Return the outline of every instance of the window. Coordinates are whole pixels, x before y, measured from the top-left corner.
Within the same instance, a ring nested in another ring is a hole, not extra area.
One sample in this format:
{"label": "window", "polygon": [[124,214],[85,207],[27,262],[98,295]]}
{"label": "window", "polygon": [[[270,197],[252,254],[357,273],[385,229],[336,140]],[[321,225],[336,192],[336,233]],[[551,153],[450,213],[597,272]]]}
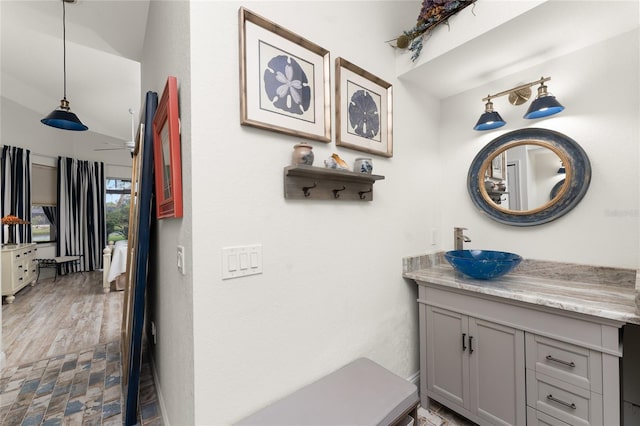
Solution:
{"label": "window", "polygon": [[32,164],[32,198],[31,219],[32,241],[41,243],[48,242],[52,242],[56,240],[56,227],[57,191],[56,187],[57,177],[57,168],[40,164]]}
{"label": "window", "polygon": [[46,208],[49,215],[56,215],[56,205],[52,206],[32,206],[31,213],[32,242],[52,242],[56,240],[56,228],[49,218],[45,212]]}
{"label": "window", "polygon": [[131,194],[131,180],[115,178],[107,178],[106,183],[106,213],[107,235],[107,241],[113,241],[126,240],[128,237],[128,227],[129,213]]}

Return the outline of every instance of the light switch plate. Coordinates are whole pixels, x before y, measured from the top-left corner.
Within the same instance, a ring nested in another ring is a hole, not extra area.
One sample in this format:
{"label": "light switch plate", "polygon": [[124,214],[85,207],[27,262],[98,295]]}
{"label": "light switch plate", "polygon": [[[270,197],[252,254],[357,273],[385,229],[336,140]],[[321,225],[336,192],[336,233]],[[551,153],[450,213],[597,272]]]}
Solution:
{"label": "light switch plate", "polygon": [[177,263],[178,271],[183,275],[185,275],[185,259],[184,246],[177,246]]}
{"label": "light switch plate", "polygon": [[255,245],[231,247],[226,247],[222,249],[222,279],[228,279],[252,275],[258,274],[262,273],[262,244],[255,244]]}

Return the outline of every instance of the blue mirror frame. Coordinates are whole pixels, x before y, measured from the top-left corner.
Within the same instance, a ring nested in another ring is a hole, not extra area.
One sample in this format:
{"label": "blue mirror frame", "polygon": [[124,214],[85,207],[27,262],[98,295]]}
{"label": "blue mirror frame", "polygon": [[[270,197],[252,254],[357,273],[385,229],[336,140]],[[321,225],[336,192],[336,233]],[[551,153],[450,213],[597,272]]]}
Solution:
{"label": "blue mirror frame", "polygon": [[[477,208],[492,219],[504,224],[515,226],[531,226],[543,224],[554,220],[566,214],[578,204],[587,192],[591,178],[591,166],[585,151],[571,138],[561,133],[547,129],[535,128],[525,128],[506,133],[494,139],[477,154],[470,167],[467,182],[467,186],[470,197]],[[532,144],[542,146],[555,152],[563,162],[566,168],[566,174],[565,183],[551,201],[542,207],[532,210],[521,211],[509,210],[501,207],[492,201],[487,192],[484,184],[485,172],[494,157],[510,148],[525,144]]]}

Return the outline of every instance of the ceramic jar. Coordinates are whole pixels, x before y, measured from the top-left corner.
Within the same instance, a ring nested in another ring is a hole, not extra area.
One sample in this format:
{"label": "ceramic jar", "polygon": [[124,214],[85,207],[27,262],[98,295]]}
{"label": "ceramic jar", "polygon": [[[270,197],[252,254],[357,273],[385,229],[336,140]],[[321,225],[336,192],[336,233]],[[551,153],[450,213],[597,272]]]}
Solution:
{"label": "ceramic jar", "polygon": [[368,174],[372,173],[373,165],[372,167],[372,162],[371,158],[360,157],[360,158],[355,158],[353,171],[359,173],[368,173]]}
{"label": "ceramic jar", "polygon": [[294,146],[294,150],[292,154],[292,165],[307,165],[312,166],[314,159],[314,154],[312,150],[313,148],[310,144],[300,143],[295,145]]}

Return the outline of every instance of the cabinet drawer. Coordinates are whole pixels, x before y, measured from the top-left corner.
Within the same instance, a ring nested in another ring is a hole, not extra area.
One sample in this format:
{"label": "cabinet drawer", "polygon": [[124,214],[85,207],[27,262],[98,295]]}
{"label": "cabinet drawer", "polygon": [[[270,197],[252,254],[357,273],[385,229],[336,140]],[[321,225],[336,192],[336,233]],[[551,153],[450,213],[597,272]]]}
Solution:
{"label": "cabinet drawer", "polygon": [[527,332],[526,339],[526,364],[527,368],[595,392],[602,393],[602,354],[596,351],[533,334]]}
{"label": "cabinet drawer", "polygon": [[602,395],[561,381],[543,374],[527,369],[527,405],[550,416],[575,426],[602,425],[603,419]]}
{"label": "cabinet drawer", "polygon": [[570,426],[570,424],[554,418],[531,407],[527,407],[527,426]]}
{"label": "cabinet drawer", "polygon": [[28,270],[28,265],[26,261],[19,259],[18,259],[13,262],[12,268],[13,272],[15,278],[22,277],[24,274],[25,270]]}

